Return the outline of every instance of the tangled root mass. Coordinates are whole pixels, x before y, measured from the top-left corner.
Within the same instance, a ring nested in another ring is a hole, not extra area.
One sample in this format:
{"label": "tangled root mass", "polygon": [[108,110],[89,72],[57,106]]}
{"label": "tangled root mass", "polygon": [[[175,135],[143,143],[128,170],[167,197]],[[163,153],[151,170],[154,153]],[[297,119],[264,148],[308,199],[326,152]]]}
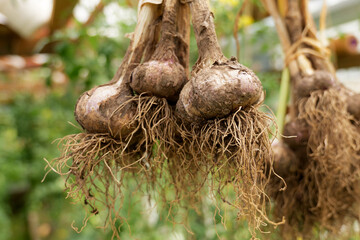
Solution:
{"label": "tangled root mass", "polygon": [[[184,176],[190,176],[197,179],[197,184],[193,190],[195,193],[210,174],[210,188],[219,198],[223,202],[230,205],[239,211],[239,215],[246,216],[249,224],[249,228],[253,236],[256,236],[255,230],[260,230],[264,224],[278,225],[278,223],[271,221],[267,215],[268,209],[266,203],[269,199],[265,193],[265,188],[269,181],[270,175],[273,174],[271,147],[271,143],[268,138],[271,134],[270,127],[272,123],[272,118],[266,114],[258,111],[256,107],[251,107],[245,110],[241,109],[225,118],[210,120],[204,122],[200,124],[182,125],[180,134],[184,140],[185,148],[183,152],[191,159],[196,159],[196,164],[192,165],[190,175],[186,163],[178,166],[179,172],[185,172]],[[235,198],[231,198],[227,193],[229,186],[235,191]],[[187,184],[181,181],[177,184]],[[183,158],[185,163],[187,158]]]}
{"label": "tangled root mass", "polygon": [[[162,201],[175,207],[181,207],[197,209],[197,205],[202,199],[208,187],[217,200],[228,204],[239,211],[239,215],[246,215],[252,235],[256,235],[255,230],[261,230],[262,225],[267,223],[278,225],[267,217],[268,207],[265,203],[269,200],[265,192],[265,188],[273,171],[272,166],[271,149],[269,138],[272,118],[252,107],[245,110],[241,109],[225,118],[209,120],[200,124],[185,124],[174,116],[174,107],[168,104],[166,99],[141,95],[132,97],[118,108],[119,113],[128,104],[136,104],[138,108],[130,123],[135,127],[132,133],[122,139],[115,139],[109,134],[101,134],[83,133],[67,136],[61,140],[62,148],[62,155],[48,164],[51,169],[66,176],[66,188],[70,197],[86,203],[89,211],[93,215],[105,210],[107,218],[106,225],[110,225],[117,237],[119,223],[126,223],[126,219],[120,213],[121,205],[114,203],[123,199],[124,179],[129,178],[135,178],[138,185],[138,190],[147,191],[146,195],[151,195],[151,191],[157,192]],[[168,191],[172,191],[176,194],[169,197]],[[235,195],[229,194],[229,189],[235,192]],[[177,213],[169,211],[169,217]]]}
{"label": "tangled root mass", "polygon": [[[307,153],[296,152],[297,146],[290,145],[301,162],[295,173],[282,174],[287,185],[287,190],[283,192],[276,191],[281,185],[278,179],[272,182],[268,191],[269,195],[273,197],[277,206],[276,216],[286,216],[286,223],[282,228],[284,239],[291,239],[297,235],[301,235],[307,239],[312,239],[312,227],[317,226],[323,229],[329,230],[333,233],[338,233],[345,224],[359,218],[357,206],[360,200],[359,182],[360,176],[360,135],[357,129],[359,123],[347,112],[345,96],[337,89],[331,89],[324,91],[313,91],[309,98],[300,99],[298,122],[304,122],[309,128],[309,134],[306,147],[302,148],[301,144],[297,145]],[[294,156],[293,162],[297,161]]]}
{"label": "tangled root mass", "polygon": [[164,182],[161,178],[167,177],[163,172],[169,148],[174,149],[173,144],[174,129],[171,107],[166,100],[155,97],[132,96],[116,110],[113,114],[121,113],[123,108],[127,108],[128,104],[137,104],[137,111],[129,123],[134,127],[132,132],[127,136],[121,139],[116,139],[109,133],[100,134],[88,133],[82,133],[67,136],[60,140],[61,156],[48,163],[49,169],[66,176],[66,188],[69,197],[73,198],[90,206],[89,211],[92,215],[96,214],[105,209],[107,218],[105,225],[111,225],[114,234],[118,236],[118,231],[115,226],[117,221],[126,222],[123,216],[118,213],[122,206],[114,203],[123,201],[122,192],[124,186],[124,178],[134,178],[138,185],[138,189],[143,189],[145,184],[147,192],[154,187],[165,191],[165,187],[159,184]]}
{"label": "tangled root mass", "polygon": [[311,129],[308,145],[309,166],[305,170],[305,176],[312,176],[312,179],[305,180],[309,186],[313,185],[317,194],[317,198],[311,205],[312,212],[319,217],[320,224],[329,229],[338,230],[341,226],[345,217],[353,215],[352,210],[353,206],[360,198],[358,187],[360,176],[360,135],[356,128],[352,123],[353,117],[347,112],[345,99],[341,95],[337,89],[330,89],[327,91],[319,91],[313,92],[309,98],[300,102],[299,109],[299,118],[305,120]]}

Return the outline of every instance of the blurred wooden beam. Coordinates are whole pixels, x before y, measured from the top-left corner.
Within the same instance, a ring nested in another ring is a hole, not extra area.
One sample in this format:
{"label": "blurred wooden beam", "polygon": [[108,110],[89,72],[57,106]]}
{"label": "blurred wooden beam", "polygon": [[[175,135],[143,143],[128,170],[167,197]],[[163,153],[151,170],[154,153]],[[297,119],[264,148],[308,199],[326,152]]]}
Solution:
{"label": "blurred wooden beam", "polygon": [[[34,49],[37,45],[38,41],[52,34],[56,30],[64,28],[73,18],[73,11],[75,7],[79,0],[54,0],[54,5],[51,20],[50,18],[49,24],[39,29],[28,39],[24,39],[15,34],[11,31],[4,25],[0,25],[0,55],[18,54],[21,55],[29,55],[33,54]],[[83,24],[84,27],[88,27],[94,22],[96,18],[103,10],[106,5],[104,1],[100,1],[93,11],[90,15],[89,19]],[[41,53],[49,53],[53,52],[54,46],[59,42],[50,42],[41,49]]]}
{"label": "blurred wooden beam", "polygon": [[11,53],[12,43],[14,40],[14,39],[18,38],[18,35],[8,27],[5,25],[0,24],[0,55],[10,54]]}
{"label": "blurred wooden beam", "polygon": [[7,72],[17,70],[22,70],[32,68],[37,68],[42,66],[48,62],[49,60],[49,55],[45,54],[34,54],[36,55],[28,56],[8,55],[4,56],[0,56],[0,71],[3,72]]}
{"label": "blurred wooden beam", "polygon": [[69,20],[73,15],[73,10],[78,2],[78,0],[54,0],[54,5],[51,19],[50,24],[50,28],[51,32],[54,32],[55,30],[63,28],[67,23]]}
{"label": "blurred wooden beam", "polygon": [[47,88],[45,83],[43,82],[10,82],[4,83],[0,82],[0,104],[9,103],[13,100],[15,95],[19,93],[29,93],[38,96],[44,96],[47,92]]}
{"label": "blurred wooden beam", "polygon": [[356,54],[348,55],[338,55],[337,58],[336,62],[337,68],[347,68],[356,67],[360,67],[360,53]]}

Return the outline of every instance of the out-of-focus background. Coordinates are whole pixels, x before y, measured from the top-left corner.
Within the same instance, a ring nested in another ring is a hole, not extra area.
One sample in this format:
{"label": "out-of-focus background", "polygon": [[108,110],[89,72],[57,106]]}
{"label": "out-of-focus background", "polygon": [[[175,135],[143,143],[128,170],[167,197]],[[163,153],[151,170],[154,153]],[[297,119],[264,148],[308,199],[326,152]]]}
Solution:
{"label": "out-of-focus background", "polygon": [[[76,124],[73,114],[74,106],[79,95],[92,87],[110,81],[119,65],[130,41],[124,35],[133,31],[136,23],[136,2],[132,0],[0,0],[0,240],[81,239],[111,239],[111,232],[97,228],[103,221],[99,218],[92,218],[87,224],[86,228],[79,234],[71,228],[73,220],[76,227],[81,227],[85,211],[80,204],[74,205],[64,191],[64,179],[53,173],[49,174],[45,182],[41,183],[44,174],[45,158],[50,159],[57,157],[59,153],[56,143],[52,144],[55,139],[81,131],[70,123]],[[261,79],[266,91],[266,102],[274,111],[277,106],[277,98],[283,58],[273,22],[265,13],[259,1],[253,0],[245,9],[242,16],[236,17],[243,0],[212,0],[211,4],[215,17],[217,34],[226,57],[239,55],[239,61],[254,69]],[[122,230],[122,239],[218,239],[217,234],[225,239],[250,239],[245,222],[227,221],[226,230],[219,219],[213,217],[214,206],[205,202],[200,216],[190,211],[189,222],[195,235],[189,234],[184,227],[172,225],[164,220],[164,214],[155,208],[145,199],[138,199],[135,204],[125,205],[124,213],[128,212],[128,222],[132,230],[125,226]],[[360,0],[327,0],[327,28],[321,35],[323,40],[328,39],[332,52],[332,59],[337,69],[338,78],[347,86],[360,93],[360,48],[358,42],[360,38]],[[317,23],[323,6],[323,0],[310,0],[310,9]],[[197,55],[195,38],[191,35],[191,64],[196,61]],[[354,227],[356,235],[346,236],[346,239],[359,239],[359,225]],[[237,53],[235,35],[239,38],[240,48]],[[278,239],[276,234],[267,235],[267,238]],[[230,217],[236,218],[236,213],[229,212]]]}

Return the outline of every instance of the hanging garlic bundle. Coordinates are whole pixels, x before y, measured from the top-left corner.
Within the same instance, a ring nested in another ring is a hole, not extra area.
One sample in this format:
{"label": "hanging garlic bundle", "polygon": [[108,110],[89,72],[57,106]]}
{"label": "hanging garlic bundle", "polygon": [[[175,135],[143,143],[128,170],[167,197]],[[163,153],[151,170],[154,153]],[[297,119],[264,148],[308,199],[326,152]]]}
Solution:
{"label": "hanging garlic bundle", "polygon": [[[278,191],[279,187],[274,180],[274,186],[269,191],[276,203],[275,213],[279,216],[285,216],[286,222],[282,229],[285,237],[291,239],[298,234],[309,238],[312,233],[311,229],[316,225],[336,233],[348,221],[352,221],[354,217],[353,212],[360,199],[360,192],[357,187],[360,179],[360,137],[355,118],[357,113],[347,104],[357,94],[351,94],[337,81],[332,65],[328,59],[327,50],[317,39],[313,20],[308,11],[308,0],[293,0],[283,1],[278,7],[274,0],[262,0],[274,20],[286,59],[286,64],[290,70],[292,89],[292,103],[290,111],[290,121],[284,126],[284,136],[294,136],[281,139],[286,148],[293,152],[287,156],[292,156],[288,171],[280,168],[281,174],[287,184],[287,190],[283,192]],[[282,161],[279,157],[275,162]]]}

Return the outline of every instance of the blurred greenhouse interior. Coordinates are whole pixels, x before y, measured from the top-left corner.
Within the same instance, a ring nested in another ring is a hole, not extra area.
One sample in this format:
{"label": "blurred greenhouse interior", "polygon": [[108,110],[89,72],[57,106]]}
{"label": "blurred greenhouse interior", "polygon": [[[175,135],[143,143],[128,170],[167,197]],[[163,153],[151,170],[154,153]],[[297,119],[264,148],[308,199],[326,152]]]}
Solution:
{"label": "blurred greenhouse interior", "polygon": [[[84,225],[82,221],[86,212],[82,204],[66,198],[64,187],[64,178],[52,172],[42,181],[45,174],[46,161],[58,157],[59,153],[56,140],[70,134],[82,132],[74,117],[74,107],[80,94],[94,86],[110,81],[118,68],[130,42],[126,35],[134,31],[137,17],[137,0],[0,0],[0,240],[32,240],[51,239],[55,240],[76,239],[111,239],[112,233],[108,230],[99,228],[102,224],[101,215],[91,218],[81,233],[77,233],[71,226],[80,228]],[[236,24],[236,15],[242,5],[243,0],[211,0],[210,4],[215,16],[216,32],[222,48],[227,57],[238,56],[240,62],[254,70],[261,80],[266,93],[265,103],[276,112],[283,60],[283,56],[273,21],[266,13],[258,0],[251,0]],[[121,239],[167,239],[171,240],[194,239],[251,239],[245,221],[227,220],[225,228],[210,201],[204,201],[199,214],[190,210],[188,220],[192,233],[182,226],[166,221],[166,212],[159,211],[155,202],[147,199],[133,197],[129,188],[123,213],[128,216],[128,224],[121,227]],[[321,40],[328,44],[332,52],[332,60],[337,69],[337,77],[348,87],[360,93],[360,0],[326,0],[327,14],[326,29],[319,32]],[[318,25],[324,0],[310,0],[310,10]],[[190,65],[194,64],[198,56],[195,38],[192,32],[190,46]],[[355,233],[343,239],[359,239],[359,223],[354,228]],[[238,25],[236,35],[240,42],[240,48],[238,53],[233,32],[234,24]],[[266,239],[280,239],[276,232],[262,235]],[[237,213],[229,210],[226,214],[228,219],[236,219]],[[321,240],[328,236],[319,236]]]}

